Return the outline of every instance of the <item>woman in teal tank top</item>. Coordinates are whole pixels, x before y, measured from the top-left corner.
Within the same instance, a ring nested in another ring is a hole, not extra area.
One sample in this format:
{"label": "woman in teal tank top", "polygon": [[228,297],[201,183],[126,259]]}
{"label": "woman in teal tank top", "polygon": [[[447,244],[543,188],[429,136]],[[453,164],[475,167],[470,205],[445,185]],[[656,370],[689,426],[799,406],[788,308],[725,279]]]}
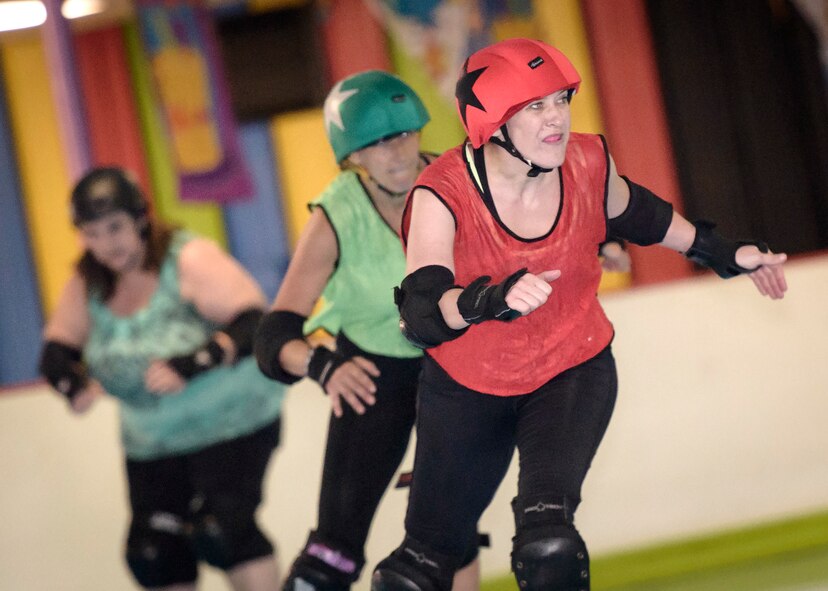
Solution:
{"label": "woman in teal tank top", "polygon": [[[319,383],[332,402],[318,511],[318,522],[299,557],[294,561],[283,591],[347,591],[359,576],[365,560],[364,547],[377,506],[403,458],[415,419],[416,391],[423,353],[408,343],[399,331],[399,314],[393,300],[393,289],[404,277],[405,261],[399,234],[405,197],[431,156],[420,152],[419,131],[430,119],[418,96],[398,78],[381,71],[366,71],[339,81],[329,93],[324,106],[326,131],[342,171],[311,205],[312,212],[270,313],[261,323],[256,344],[256,356],[263,373],[288,385],[307,375]],[[456,576],[454,589],[468,591],[478,588],[477,538],[470,540],[464,569]],[[335,349],[314,345],[303,337],[320,328],[336,337]],[[321,295],[321,305],[316,314],[311,314]]]}
{"label": "woman in teal tank top", "polygon": [[254,521],[266,466],[278,442],[283,387],[261,375],[252,356],[253,335],[265,307],[264,295],[247,272],[213,243],[155,221],[148,215],[146,200],[137,185],[119,168],[96,168],[76,185],[72,197],[73,220],[86,248],[45,329],[40,371],[68,401],[73,412],[85,412],[103,393],[117,397],[132,516],[126,547],[126,560],[137,582],[144,588],[194,590],[200,560],[225,571],[232,589],[273,591],[279,580],[273,547]]}

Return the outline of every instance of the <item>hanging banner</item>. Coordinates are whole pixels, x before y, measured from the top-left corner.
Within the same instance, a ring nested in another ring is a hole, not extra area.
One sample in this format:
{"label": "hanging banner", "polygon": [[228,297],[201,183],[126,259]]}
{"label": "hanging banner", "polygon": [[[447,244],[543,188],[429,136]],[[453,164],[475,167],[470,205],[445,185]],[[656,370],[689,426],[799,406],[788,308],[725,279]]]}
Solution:
{"label": "hanging banner", "polygon": [[118,26],[76,33],[73,37],[76,66],[87,118],[87,127],[93,163],[97,165],[118,165],[130,170],[138,177],[140,186],[152,203],[154,199],[141,130],[138,107],[128,61],[128,57],[123,28]]}
{"label": "hanging banner", "polygon": [[216,40],[209,14],[203,6],[193,3],[171,3],[160,0],[137,0],[137,11],[142,40],[153,77],[155,93],[165,120],[179,181],[179,193],[182,200],[209,200],[227,203],[250,197],[253,192],[253,184],[239,147],[239,142]]}
{"label": "hanging banner", "polygon": [[420,1],[394,0],[364,0],[366,5],[383,24],[391,40],[411,58],[423,65],[429,78],[445,99],[453,103],[457,75],[470,51],[470,43],[473,37],[480,34],[484,27],[480,14],[477,2],[473,0],[424,0]]}
{"label": "hanging banner", "polygon": [[68,21],[61,15],[61,0],[45,0],[48,17],[42,29],[42,37],[50,71],[49,77],[54,96],[61,133],[62,144],[72,182],[77,180],[86,173],[91,165],[91,157],[88,132],[86,128],[84,108],[80,93],[77,72]]}

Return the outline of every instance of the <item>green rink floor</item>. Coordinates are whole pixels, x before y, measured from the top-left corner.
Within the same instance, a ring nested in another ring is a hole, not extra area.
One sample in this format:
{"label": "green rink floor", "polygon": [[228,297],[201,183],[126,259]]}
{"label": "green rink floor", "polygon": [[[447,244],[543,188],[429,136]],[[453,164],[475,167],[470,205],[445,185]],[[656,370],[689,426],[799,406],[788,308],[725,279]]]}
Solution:
{"label": "green rink floor", "polygon": [[[828,512],[796,518],[612,555],[594,557],[592,561],[592,591],[828,591]],[[519,591],[512,574],[483,582],[480,591]]]}

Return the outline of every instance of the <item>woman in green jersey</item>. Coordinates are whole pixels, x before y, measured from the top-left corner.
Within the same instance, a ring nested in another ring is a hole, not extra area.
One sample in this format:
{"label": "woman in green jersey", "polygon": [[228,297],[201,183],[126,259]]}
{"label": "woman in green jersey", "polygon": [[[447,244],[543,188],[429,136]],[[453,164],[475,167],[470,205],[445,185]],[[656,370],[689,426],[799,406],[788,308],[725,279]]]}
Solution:
{"label": "woman in green jersey", "polygon": [[[365,71],[339,81],[330,92],[324,104],[326,131],[341,172],[310,206],[312,211],[271,311],[262,322],[256,342],[256,355],[263,373],[288,385],[307,375],[318,382],[329,397],[332,406],[318,510],[318,522],[299,557],[294,562],[284,590],[345,591],[357,580],[365,560],[364,547],[370,526],[380,500],[405,454],[415,417],[416,391],[422,352],[408,343],[399,330],[399,315],[393,300],[393,289],[404,277],[405,260],[399,236],[404,200],[420,172],[435,156],[421,152],[419,131],[430,118],[418,96],[399,78],[381,71]],[[470,540],[464,566],[455,579],[455,589],[478,589],[477,539]],[[336,336],[335,349],[312,344],[304,337],[319,328]],[[316,314],[312,312],[321,295],[324,303]]]}

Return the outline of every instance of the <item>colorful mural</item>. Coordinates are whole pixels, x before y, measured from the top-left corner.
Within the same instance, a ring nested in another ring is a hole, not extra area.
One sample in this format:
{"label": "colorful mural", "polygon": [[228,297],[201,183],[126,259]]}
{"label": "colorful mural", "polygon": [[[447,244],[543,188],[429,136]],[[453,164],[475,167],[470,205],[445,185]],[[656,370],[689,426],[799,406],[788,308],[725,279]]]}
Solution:
{"label": "colorful mural", "polygon": [[[321,109],[282,113],[237,127],[220,109],[222,80],[210,78],[222,69],[207,40],[212,23],[202,23],[193,3],[164,3],[165,13],[149,0],[141,5],[137,20],[72,35],[79,101],[85,114],[91,163],[121,165],[134,171],[160,217],[211,238],[227,248],[256,276],[270,298],[274,295],[298,233],[307,218],[306,204],[337,172],[323,129]],[[421,95],[433,119],[423,132],[423,148],[439,153],[462,141],[463,131],[455,111],[453,89],[456,74],[469,51],[498,39],[519,35],[537,37],[560,47],[573,61],[585,80],[573,107],[574,129],[606,134],[622,171],[641,177],[663,193],[678,199],[669,144],[660,121],[648,134],[649,151],[629,142],[627,128],[643,125],[626,110],[615,107],[612,88],[617,76],[635,75],[639,90],[646,87],[649,107],[657,116],[661,107],[655,71],[648,67],[623,75],[608,23],[623,21],[637,32],[623,63],[638,63],[650,53],[646,24],[639,18],[644,0],[621,0],[609,4],[595,0],[431,0],[425,3],[396,0],[339,0],[319,3],[319,27],[327,62],[328,83],[362,69],[377,68],[395,71]],[[41,36],[36,32],[0,37],[0,106],[5,105],[0,127],[3,281],[0,287],[0,352],[0,385],[36,378],[36,349],[43,315],[50,312],[78,254],[78,245],[68,217],[67,199],[72,179],[60,140],[58,113]],[[246,201],[230,203],[241,192],[218,182],[219,193],[197,192],[202,202],[188,200],[184,179],[203,180],[223,165],[231,152],[247,178]],[[604,290],[622,287],[639,280],[690,273],[682,269],[663,272],[666,264],[635,255],[633,276],[605,277]],[[295,6],[302,2],[263,0],[246,7],[251,12]],[[11,363],[5,351],[14,349],[13,334],[27,334],[29,343]],[[212,17],[244,12],[243,3],[225,4]],[[231,129],[235,138],[225,142],[224,128]],[[7,276],[13,276],[17,292],[8,287]],[[13,318],[18,332],[6,330]]]}

